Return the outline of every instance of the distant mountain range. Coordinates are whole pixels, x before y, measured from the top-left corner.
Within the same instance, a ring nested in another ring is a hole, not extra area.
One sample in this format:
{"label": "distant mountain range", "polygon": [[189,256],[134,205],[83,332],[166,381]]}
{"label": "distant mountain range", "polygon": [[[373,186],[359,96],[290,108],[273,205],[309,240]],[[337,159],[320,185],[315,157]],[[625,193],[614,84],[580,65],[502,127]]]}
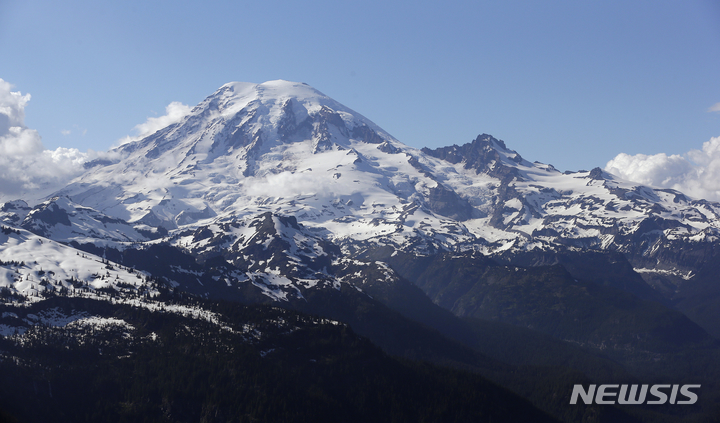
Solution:
{"label": "distant mountain range", "polygon": [[[122,145],[86,165],[86,172],[42,203],[23,198],[0,205],[0,295],[4,300],[0,329],[3,357],[51,367],[51,359],[33,350],[37,337],[52,328],[88,330],[111,327],[124,334],[109,343],[131,358],[134,343],[159,333],[134,327],[160,314],[210,323],[220,345],[229,345],[223,331],[237,332],[238,319],[227,302],[240,309],[266,304],[339,322],[392,355],[453,367],[493,381],[482,389],[504,398],[487,414],[517,421],[510,409],[550,421],[649,421],[712,418],[719,397],[720,275],[720,204],[622,180],[598,168],[564,173],[544,164],[527,160],[487,133],[466,144],[420,150],[404,145],[367,119],[305,84],[272,80],[262,84],[228,83],[200,103],[185,118],[143,139]],[[704,384],[698,404],[683,409],[568,405],[573,383],[671,383],[673,378]],[[194,397],[200,404],[178,412],[179,394],[172,392],[128,400],[135,408],[142,402],[168,421],[198,418],[210,404]],[[221,422],[240,412],[257,417],[263,413],[227,408]],[[466,401],[458,418],[476,416],[472,401]],[[9,412],[32,419],[44,418],[1,403]],[[341,342],[330,330],[312,342]],[[256,307],[259,320],[279,318]],[[175,345],[177,333],[168,331],[164,345]],[[136,416],[132,410],[117,409],[112,416]],[[267,345],[285,343],[275,332]],[[281,347],[255,352],[265,358]],[[175,404],[175,412],[165,412],[163,401]],[[58,336],[44,343],[58,349]],[[147,310],[128,317],[129,309]],[[297,338],[291,348],[304,348]]]}

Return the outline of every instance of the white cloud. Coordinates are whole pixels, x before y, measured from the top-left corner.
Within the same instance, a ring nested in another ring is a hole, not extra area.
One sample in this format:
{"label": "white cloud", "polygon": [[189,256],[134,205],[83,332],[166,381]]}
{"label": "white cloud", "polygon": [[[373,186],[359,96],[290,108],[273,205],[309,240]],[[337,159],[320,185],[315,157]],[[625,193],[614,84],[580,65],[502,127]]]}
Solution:
{"label": "white cloud", "polygon": [[[10,83],[0,79],[0,202],[21,198],[29,202],[34,202],[61,188],[84,171],[83,164],[90,159],[111,157],[112,152],[97,152],[89,151],[85,153],[73,148],[58,148],[54,150],[46,150],[38,132],[25,126],[25,107],[32,96],[15,91]],[[191,108],[179,102],[172,102],[166,108],[166,115],[148,118],[146,122],[135,126],[136,136],[128,136],[118,142],[121,144],[140,139],[164,127],[179,121],[190,112]],[[74,125],[72,130],[63,128],[60,134],[67,135],[74,133],[86,134],[87,130]]]}
{"label": "white cloud", "polygon": [[715,137],[704,143],[701,150],[692,150],[682,155],[667,155],[663,153],[652,155],[630,155],[621,153],[607,163],[605,170],[626,179],[648,185],[675,189],[696,198],[702,198],[715,201],[720,201],[720,137]]}
{"label": "white cloud", "polygon": [[139,140],[165,127],[178,122],[191,111],[191,107],[178,102],[171,102],[166,108],[166,114],[162,116],[148,118],[146,122],[137,125],[133,128],[136,133],[134,136],[126,136],[118,141],[118,145],[122,145],[131,142]]}
{"label": "white cloud", "polygon": [[271,192],[273,197],[291,197],[310,194],[322,197],[334,196],[333,191],[338,188],[328,177],[324,172],[291,172],[287,171],[276,174],[269,174],[259,177],[247,178],[245,182],[246,192],[250,197],[267,197]]}
{"label": "white cloud", "polygon": [[87,129],[79,127],[76,123],[74,126],[73,124],[73,130],[68,129],[64,129],[60,130],[60,133],[64,136],[68,136],[72,134],[74,130],[76,132],[74,133],[79,133],[83,136],[85,136],[87,132]]}
{"label": "white cloud", "polygon": [[9,132],[10,128],[22,126],[24,122],[24,107],[31,98],[30,94],[23,95],[19,92],[10,92],[13,86],[0,78],[0,136],[4,136]]}
{"label": "white cloud", "polygon": [[32,201],[51,193],[65,184],[83,171],[83,165],[88,155],[76,149],[60,148],[53,150],[46,150],[37,131],[26,127],[24,123],[25,113],[24,109],[30,99],[30,95],[12,91],[13,86],[0,78],[0,201],[21,198]]}
{"label": "white cloud", "polygon": [[720,102],[715,104],[708,109],[708,112],[720,112]]}

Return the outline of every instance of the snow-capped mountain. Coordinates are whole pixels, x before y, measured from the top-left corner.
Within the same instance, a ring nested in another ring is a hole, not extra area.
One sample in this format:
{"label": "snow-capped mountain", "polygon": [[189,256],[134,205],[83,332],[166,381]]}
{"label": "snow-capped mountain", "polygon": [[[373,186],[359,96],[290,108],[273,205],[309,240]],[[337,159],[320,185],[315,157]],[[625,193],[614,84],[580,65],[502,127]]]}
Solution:
{"label": "snow-capped mountain", "polygon": [[[617,178],[600,170],[561,173],[550,165],[529,162],[490,135],[482,135],[466,145],[419,150],[403,145],[365,118],[304,84],[273,80],[262,84],[227,83],[191,111],[183,120],[137,142],[126,144],[113,151],[114,162],[100,161],[88,164],[89,171],[58,193],[87,208],[130,224],[170,230],[205,226],[214,221],[225,221],[268,213],[295,217],[300,223],[349,248],[387,245],[425,253],[438,250],[474,250],[491,255],[513,250],[552,249],[571,247],[620,250],[631,254],[639,263],[648,246],[639,251],[633,246],[659,239],[692,242],[715,241],[720,225],[718,204],[689,198],[676,191],[646,187]],[[690,270],[677,264],[659,263],[658,269],[687,275]],[[77,237],[92,236],[90,227],[72,228]],[[124,234],[133,240],[141,240],[136,235]]]}
{"label": "snow-capped mountain", "polygon": [[305,85],[280,80],[258,85],[234,83],[227,84],[200,104],[181,122],[164,129],[143,140],[122,146],[114,152],[120,159],[114,164],[97,164],[61,192],[80,204],[117,218],[172,229],[206,223],[213,220],[256,215],[267,212],[294,216],[309,227],[326,229],[332,239],[348,238],[358,240],[385,237],[400,245],[417,234],[430,235],[438,243],[445,237],[460,240],[465,231],[456,221],[472,218],[472,206],[425,172],[416,160],[425,154],[401,144],[365,118]]}
{"label": "snow-capped mountain", "polygon": [[[549,165],[529,162],[491,135],[482,135],[470,143],[434,149],[415,149],[402,144],[367,119],[305,84],[274,80],[263,84],[227,83],[198,105],[183,119],[137,142],[127,143],[110,152],[113,159],[86,163],[87,171],[50,200],[31,209],[22,201],[3,205],[2,221],[63,242],[98,243],[122,250],[138,243],[167,241],[195,253],[207,255],[206,239],[235,238],[229,228],[271,212],[274,219],[290,217],[319,239],[339,245],[347,255],[387,247],[417,254],[428,254],[438,251],[475,251],[486,255],[503,256],[530,251],[560,251],[577,248],[621,251],[654,286],[670,292],[695,275],[706,258],[680,257],[667,253],[668,248],[699,248],[716,242],[720,228],[720,205],[702,200],[694,200],[672,190],[647,187],[619,179],[599,169],[562,173]],[[223,248],[238,248],[228,240],[214,250],[218,255]],[[206,234],[199,240],[185,234]]]}
{"label": "snow-capped mountain", "polygon": [[[642,186],[600,170],[561,172],[550,165],[529,161],[487,133],[468,143],[433,149],[416,149],[399,142],[372,122],[307,85],[281,80],[260,84],[228,83],[200,103],[185,118],[143,139],[125,144],[86,164],[86,172],[43,202],[30,205],[22,199],[0,205],[0,298],[15,310],[0,320],[1,333],[8,336],[51,321],[52,310],[35,313],[38,319],[18,318],[17,304],[37,304],[56,295],[71,303],[79,298],[156,310],[162,308],[184,316],[200,316],[225,331],[220,321],[201,307],[179,306],[171,302],[202,298],[245,303],[269,303],[342,321],[390,351],[466,365],[475,360],[447,345],[436,351],[418,339],[444,346],[435,329],[456,341],[482,349],[485,339],[507,331],[458,317],[492,320],[541,331],[566,347],[568,342],[602,352],[623,363],[669,361],[676,352],[712,345],[720,327],[717,242],[720,236],[720,204],[690,198],[677,191]],[[57,318],[66,323],[94,316],[72,311]],[[494,357],[502,361],[507,351],[496,348]],[[550,340],[535,340],[544,349]]]}

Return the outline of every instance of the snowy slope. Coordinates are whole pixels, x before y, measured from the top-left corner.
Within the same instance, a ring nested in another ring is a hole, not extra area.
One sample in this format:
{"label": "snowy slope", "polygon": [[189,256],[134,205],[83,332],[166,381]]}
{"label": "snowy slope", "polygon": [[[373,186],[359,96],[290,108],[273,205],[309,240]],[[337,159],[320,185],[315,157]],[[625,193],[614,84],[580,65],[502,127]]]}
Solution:
{"label": "snowy slope", "polygon": [[[123,243],[127,244],[147,241],[161,237],[166,231],[152,227],[141,222],[131,225],[121,219],[108,216],[93,209],[75,203],[67,197],[54,197],[49,200],[37,205],[28,212],[22,220],[19,226],[36,234],[62,242],[75,241],[81,243],[92,243],[98,245],[106,243],[114,244]],[[17,219],[7,218],[3,222],[13,224]]]}
{"label": "snowy slope", "polygon": [[[189,252],[201,261],[222,257],[227,266],[214,266],[211,271],[213,280],[221,281],[229,287],[243,289],[243,285],[251,284],[260,290],[263,295],[274,300],[285,301],[304,298],[310,290],[331,289],[339,290],[344,286],[362,292],[366,286],[379,282],[386,285],[397,283],[400,277],[382,263],[366,262],[346,257],[338,246],[300,224],[294,217],[284,217],[267,212],[257,217],[219,221],[196,229],[178,232],[168,240],[173,244]],[[212,290],[211,286],[202,286],[206,290]]]}
{"label": "snowy slope", "polygon": [[4,297],[18,296],[38,300],[50,294],[62,293],[66,295],[103,295],[111,292],[122,293],[127,296],[142,296],[153,295],[158,292],[146,281],[147,275],[108,261],[100,257],[85,253],[46,238],[36,235],[24,230],[4,227],[0,234],[0,286]]}

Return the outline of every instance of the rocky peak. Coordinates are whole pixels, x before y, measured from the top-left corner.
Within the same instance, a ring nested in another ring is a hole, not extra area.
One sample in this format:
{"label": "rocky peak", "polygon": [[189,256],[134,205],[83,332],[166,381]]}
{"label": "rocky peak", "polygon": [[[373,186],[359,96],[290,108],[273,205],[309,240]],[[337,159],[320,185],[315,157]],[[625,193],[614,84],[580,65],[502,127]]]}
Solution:
{"label": "rocky peak", "polygon": [[20,224],[24,219],[28,213],[32,210],[26,202],[22,200],[16,200],[4,203],[0,208],[0,219],[3,223],[15,226]]}
{"label": "rocky peak", "polygon": [[478,173],[485,173],[492,176],[504,179],[510,175],[516,178],[521,178],[514,165],[523,163],[523,158],[516,152],[507,148],[504,142],[493,137],[487,134],[482,134],[470,143],[459,146],[455,145],[436,149],[423,148],[422,151],[429,155],[449,162],[454,164],[463,163],[465,169],[473,169]]}
{"label": "rocky peak", "polygon": [[601,169],[602,168],[596,167],[589,172],[588,178],[595,180],[603,180],[607,179],[608,174]]}
{"label": "rocky peak", "polygon": [[10,201],[3,204],[0,208],[0,212],[7,212],[21,210],[30,210],[29,206],[26,201],[20,200],[13,200],[15,201]]}

